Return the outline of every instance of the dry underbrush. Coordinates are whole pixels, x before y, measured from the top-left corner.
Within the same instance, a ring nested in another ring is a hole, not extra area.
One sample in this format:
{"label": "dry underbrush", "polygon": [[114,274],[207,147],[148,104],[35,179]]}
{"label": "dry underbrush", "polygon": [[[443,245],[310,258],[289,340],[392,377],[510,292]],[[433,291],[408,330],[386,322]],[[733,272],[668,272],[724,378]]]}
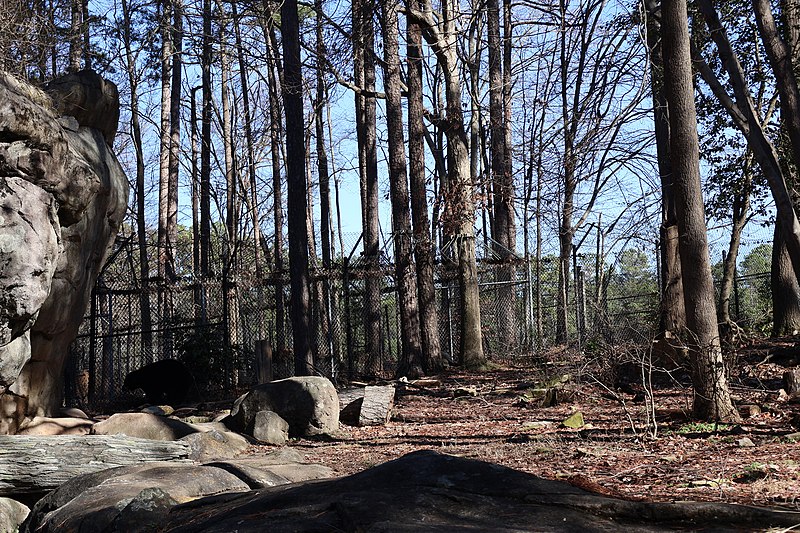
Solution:
{"label": "dry underbrush", "polygon": [[[799,404],[779,393],[784,364],[793,362],[795,338],[782,341],[755,343],[740,349],[736,355],[737,366],[731,373],[732,391],[745,416],[741,425],[718,425],[693,421],[689,416],[691,397],[685,372],[678,369],[648,371],[637,364],[639,351],[617,353],[614,369],[599,360],[567,351],[550,354],[546,358],[479,374],[449,372],[439,376],[439,383],[425,386],[400,385],[392,419],[386,426],[362,428],[343,426],[339,438],[327,442],[304,440],[293,443],[312,461],[324,463],[342,474],[350,474],[422,448],[495,462],[543,477],[593,483],[597,490],[626,498],[663,501],[700,500],[775,506],[800,510],[800,451]],[[577,411],[583,413],[584,425],[572,430],[561,423]],[[544,407],[541,390],[557,388],[556,404]],[[260,453],[259,446],[250,451]]]}

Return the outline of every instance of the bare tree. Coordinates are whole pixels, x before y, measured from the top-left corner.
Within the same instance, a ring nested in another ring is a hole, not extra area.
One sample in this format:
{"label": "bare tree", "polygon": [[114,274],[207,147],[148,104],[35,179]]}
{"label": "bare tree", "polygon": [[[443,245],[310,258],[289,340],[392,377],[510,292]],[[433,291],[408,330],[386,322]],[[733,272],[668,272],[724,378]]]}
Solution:
{"label": "bare tree", "polygon": [[375,10],[375,0],[356,0],[352,3],[353,15],[354,76],[358,89],[355,95],[356,128],[359,151],[360,184],[362,208],[362,223],[365,270],[364,327],[366,359],[365,372],[370,375],[376,373],[381,346],[380,282],[379,245],[379,226],[378,209],[379,205],[376,118],[374,39],[373,15]]}
{"label": "bare tree", "polygon": [[403,123],[401,67],[399,52],[398,12],[400,8],[399,0],[384,0],[382,7],[383,20],[384,80],[386,99],[390,192],[391,197],[395,261],[395,274],[399,303],[402,352],[396,373],[401,376],[417,377],[423,374],[420,332],[420,318],[417,297],[417,288],[412,251],[412,237],[406,160],[404,144]]}
{"label": "bare tree", "polygon": [[422,39],[419,24],[409,19],[407,23],[407,43],[408,127],[409,176],[413,225],[415,262],[417,274],[417,281],[419,312],[424,319],[420,321],[422,341],[423,369],[431,374],[441,370],[443,366],[439,335],[439,324],[434,281],[434,267],[433,246],[430,233],[425,172],[425,155],[424,142],[425,134],[422,79]]}
{"label": "bare tree", "polygon": [[461,314],[460,354],[462,363],[467,369],[484,369],[487,363],[483,349],[475,245],[475,216],[474,185],[470,180],[470,159],[462,109],[460,64],[456,40],[457,4],[456,0],[443,0],[441,15],[438,20],[433,16],[433,10],[429,0],[424,0],[421,9],[407,4],[407,13],[412,21],[420,24],[423,36],[435,53],[444,78],[446,107],[442,125],[448,141],[448,194],[443,223],[454,237],[457,253]]}

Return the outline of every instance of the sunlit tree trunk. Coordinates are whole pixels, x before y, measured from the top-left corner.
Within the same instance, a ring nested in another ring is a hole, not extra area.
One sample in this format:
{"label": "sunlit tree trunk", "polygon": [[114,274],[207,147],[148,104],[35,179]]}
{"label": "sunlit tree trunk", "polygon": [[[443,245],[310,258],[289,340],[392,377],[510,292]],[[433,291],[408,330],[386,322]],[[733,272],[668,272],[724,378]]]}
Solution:
{"label": "sunlit tree trunk", "polygon": [[434,261],[430,230],[427,200],[424,139],[425,135],[422,77],[422,39],[419,25],[408,19],[407,24],[407,43],[408,127],[409,135],[408,144],[410,189],[413,224],[415,261],[417,273],[417,282],[419,311],[422,318],[420,322],[423,360],[423,369],[429,373],[437,373],[443,368],[439,332],[439,322],[434,281]]}
{"label": "sunlit tree trunk", "polygon": [[385,64],[384,69],[384,81],[386,100],[390,193],[391,197],[395,261],[395,275],[399,305],[402,351],[397,370],[399,376],[417,377],[423,374],[420,329],[420,323],[414,262],[412,255],[412,234],[403,128],[403,113],[401,97],[401,66],[399,52],[399,33],[398,22],[399,0],[385,0],[382,7],[384,36],[383,43]]}
{"label": "sunlit tree trunk", "polygon": [[662,49],[661,43],[660,0],[646,0],[646,27],[650,61],[650,73],[658,168],[661,186],[661,222],[659,239],[661,294],[659,321],[659,334],[664,337],[671,337],[679,334],[685,327],[685,312],[683,300],[683,288],[678,243],[677,219],[675,209],[672,180],[673,180],[669,147],[670,140],[669,119],[664,89]]}
{"label": "sunlit tree trunk", "polygon": [[123,28],[123,44],[125,51],[125,62],[130,89],[131,137],[133,143],[136,161],[135,193],[136,203],[136,220],[140,283],[141,293],[139,298],[142,335],[142,341],[145,353],[150,353],[152,349],[152,324],[150,304],[149,285],[150,274],[149,269],[149,257],[147,249],[147,231],[145,215],[145,165],[142,134],[139,116],[139,102],[138,93],[139,75],[136,70],[136,58],[132,49],[131,20],[130,8],[127,0],[122,0]]}
{"label": "sunlit tree trunk", "polygon": [[[494,251],[502,262],[497,271],[498,288],[497,317],[498,339],[504,349],[513,349],[515,342],[516,325],[515,321],[516,299],[515,289],[512,281],[514,266],[510,262],[514,254],[515,245],[513,187],[507,133],[506,96],[504,87],[506,80],[503,70],[505,47],[501,42],[500,18],[499,0],[487,0],[488,57],[490,109],[492,198],[493,212],[491,231]],[[507,34],[510,28],[505,28]]]}
{"label": "sunlit tree trunk", "polygon": [[288,191],[287,208],[288,214],[290,279],[291,291],[291,310],[295,375],[309,375],[313,368],[313,356],[309,338],[311,334],[309,277],[308,268],[308,234],[306,225],[307,209],[303,102],[299,26],[296,0],[285,0],[281,8],[281,28],[284,66],[283,97],[286,128],[286,160]]}
{"label": "sunlit tree trunk", "polygon": [[410,17],[423,27],[423,36],[434,51],[443,73],[446,106],[445,111],[445,132],[448,142],[448,185],[446,211],[443,216],[443,224],[450,227],[455,239],[457,257],[461,311],[460,355],[462,364],[468,369],[481,369],[486,367],[487,361],[483,350],[475,242],[475,215],[474,184],[470,179],[470,157],[462,108],[461,65],[457,55],[456,30],[457,2],[453,0],[444,0],[440,21],[435,21],[430,0],[425,0],[422,9],[407,8]]}
{"label": "sunlit tree trunk", "polygon": [[374,27],[372,19],[376,6],[374,0],[354,0],[353,5],[353,32],[355,81],[360,90],[356,95],[356,127],[359,152],[359,161],[361,192],[365,279],[364,314],[365,353],[366,359],[364,371],[367,375],[376,373],[379,369],[381,346],[381,326],[380,295],[381,277],[379,259],[379,222],[378,215],[379,197],[378,184],[375,79],[374,42]]}
{"label": "sunlit tree trunk", "polygon": [[670,143],[676,211],[678,216],[679,242],[684,288],[684,299],[687,317],[687,327],[692,337],[688,342],[692,368],[692,380],[694,388],[693,413],[695,417],[706,420],[737,421],[739,416],[731,401],[719,340],[705,222],[705,216],[700,183],[699,152],[686,0],[663,0],[662,5],[662,27],[665,92],[669,108],[670,130]]}

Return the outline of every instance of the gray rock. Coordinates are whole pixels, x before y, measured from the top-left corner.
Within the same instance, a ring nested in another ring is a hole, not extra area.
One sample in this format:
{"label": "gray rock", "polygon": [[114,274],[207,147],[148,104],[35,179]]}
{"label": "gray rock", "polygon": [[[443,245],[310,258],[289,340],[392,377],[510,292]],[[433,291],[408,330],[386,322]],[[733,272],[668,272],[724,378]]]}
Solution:
{"label": "gray rock", "polygon": [[369,531],[379,532],[446,531],[539,531],[572,532],[664,531],[710,529],[717,531],[741,531],[783,525],[792,526],[800,522],[800,514],[743,506],[707,503],[653,503],[618,500],[587,492],[562,481],[548,480],[498,465],[426,451],[411,454],[348,477],[206,498],[174,507],[159,530],[166,532],[254,532],[269,531]]}
{"label": "gray rock", "polygon": [[226,425],[235,431],[248,434],[252,434],[256,414],[260,411],[273,411],[289,423],[289,436],[311,436],[334,433],[338,430],[339,416],[339,400],[334,385],[324,377],[309,376],[289,378],[259,385],[241,397],[234,403],[230,417],[225,419]]}
{"label": "gray rock", "polygon": [[288,436],[289,424],[282,418],[278,414],[271,411],[259,411],[255,417],[252,436],[265,444],[284,445],[288,440]]}
{"label": "gray rock", "polygon": [[102,132],[109,147],[113,144],[119,120],[119,93],[115,84],[103,78],[92,70],[83,70],[68,74],[49,83],[46,88],[47,93],[51,96],[58,114],[74,117],[78,125],[96,129]]}
{"label": "gray rock", "polygon": [[298,460],[283,462],[280,455],[271,457],[242,457],[234,459],[214,462],[206,465],[224,469],[236,475],[254,489],[271,487],[281,485],[335,477],[335,473],[331,468],[316,464],[309,464],[304,462],[298,453]]}
{"label": "gray rock", "polygon": [[10,498],[0,497],[0,531],[5,532],[12,532],[17,531],[20,526],[30,513],[30,509],[25,505]]}
{"label": "gray rock", "polygon": [[174,465],[167,463],[152,463],[147,465],[121,467],[73,479],[46,496],[35,505],[23,531],[51,532],[78,531],[153,531],[163,520],[168,510],[176,503],[185,503],[201,497],[230,492],[241,492],[249,489],[248,485],[235,476],[219,468],[191,465]]}
{"label": "gray rock", "polygon": [[207,496],[240,493],[253,488],[272,487],[298,482],[331,477],[334,473],[331,469],[317,465],[303,464],[301,455],[294,450],[282,449],[264,456],[221,461],[204,465],[177,465],[165,462],[114,468],[72,478],[37,503],[22,531],[45,533],[60,533],[66,531],[104,531],[113,532],[156,531],[166,519],[167,512],[174,506]]}
{"label": "gray rock", "polygon": [[105,420],[94,424],[91,434],[100,435],[112,435],[121,434],[133,437],[154,440],[178,440],[190,434],[198,432],[195,428],[181,421],[148,413],[117,413]]}
{"label": "gray rock", "polygon": [[246,450],[251,445],[245,438],[238,434],[227,431],[222,431],[212,430],[210,431],[200,432],[187,435],[179,440],[189,444],[190,448],[189,458],[197,462],[204,463],[221,459],[229,459],[237,456]]}
{"label": "gray rock", "polygon": [[84,418],[60,417],[53,418],[51,417],[35,417],[30,421],[23,424],[20,428],[17,434],[22,435],[34,435],[38,436],[57,435],[86,435],[90,433],[95,421]]}
{"label": "gray rock", "polygon": [[[0,184],[0,200],[4,213],[0,243],[0,354],[0,433],[15,433],[23,419],[54,415],[60,409],[65,359],[87,307],[92,288],[125,215],[129,187],[127,178],[95,122],[88,128],[69,120],[61,121],[51,98],[41,91],[5,74],[0,74],[0,157],[5,177]],[[71,106],[73,110],[98,104],[105,119],[113,119],[114,90],[102,91],[112,98],[101,101],[86,99]],[[26,278],[17,289],[12,289],[16,279]],[[29,359],[19,371],[20,359]]]}

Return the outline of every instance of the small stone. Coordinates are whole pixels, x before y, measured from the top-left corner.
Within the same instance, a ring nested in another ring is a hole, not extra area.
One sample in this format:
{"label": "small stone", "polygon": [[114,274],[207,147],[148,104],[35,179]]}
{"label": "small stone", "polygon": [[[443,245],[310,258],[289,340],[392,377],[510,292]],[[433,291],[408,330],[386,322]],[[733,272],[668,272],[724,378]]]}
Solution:
{"label": "small stone", "polygon": [[788,442],[793,443],[800,442],[800,432],[796,432],[786,435],[785,437]]}
{"label": "small stone", "polygon": [[253,432],[253,437],[264,443],[279,445],[285,444],[288,440],[288,436],[289,424],[281,417],[277,413],[270,411],[259,411],[255,416]]}
{"label": "small stone", "polygon": [[174,409],[168,405],[153,405],[145,407],[140,412],[162,416],[168,416],[174,413]]}
{"label": "small stone", "polygon": [[738,409],[740,413],[743,418],[751,418],[760,415],[762,412],[760,406],[753,404],[743,404]]}
{"label": "small stone", "polygon": [[741,447],[754,447],[757,445],[748,437],[744,437],[736,441],[738,446]]}
{"label": "small stone", "polygon": [[576,411],[576,412],[562,422],[563,426],[574,429],[578,429],[586,425],[585,424],[584,417],[580,411]]}
{"label": "small stone", "polygon": [[533,430],[542,429],[553,424],[549,421],[530,421],[522,423],[522,430]]}
{"label": "small stone", "polygon": [[454,390],[453,395],[455,398],[464,397],[473,397],[478,395],[478,390],[474,387],[459,387]]}

